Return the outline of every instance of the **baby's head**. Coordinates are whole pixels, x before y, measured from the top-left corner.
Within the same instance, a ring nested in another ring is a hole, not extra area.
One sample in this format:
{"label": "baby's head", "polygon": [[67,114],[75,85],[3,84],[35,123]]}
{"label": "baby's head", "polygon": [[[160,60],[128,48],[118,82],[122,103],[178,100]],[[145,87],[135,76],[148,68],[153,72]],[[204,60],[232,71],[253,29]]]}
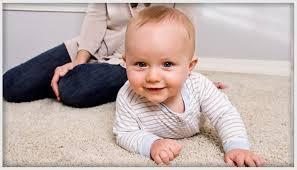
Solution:
{"label": "baby's head", "polygon": [[[138,42],[131,42],[131,38],[139,37],[138,35],[146,32],[140,28],[145,28],[150,30],[151,34],[156,33],[156,30],[160,30],[159,28],[167,27],[175,35],[169,37],[176,40],[182,41],[186,41],[188,45],[186,49],[189,54],[186,56],[193,57],[195,49],[195,28],[190,20],[185,14],[178,10],[174,8],[163,6],[152,6],[145,9],[138,13],[138,15],[130,20],[127,27],[125,43],[126,46],[125,51],[128,52],[132,44],[132,50],[134,50],[133,46],[135,43],[138,44]],[[168,37],[164,36],[159,36],[161,37],[156,37],[159,44],[164,41],[161,40],[168,38]],[[147,33],[140,36],[140,39],[146,38]],[[174,46],[174,42],[168,41],[171,43],[167,46]],[[154,31],[149,28],[156,28]],[[139,34],[135,36],[137,30]]]}
{"label": "baby's head", "polygon": [[195,46],[195,30],[193,25],[187,16],[177,9],[163,6],[152,6],[143,10],[129,22],[126,33],[125,44],[125,51],[124,58],[126,62],[127,74],[130,84],[134,91],[138,94],[145,97],[152,102],[156,103],[167,102],[169,103],[175,100],[176,96],[178,96],[183,85],[188,76],[194,67],[197,61],[194,56]]}

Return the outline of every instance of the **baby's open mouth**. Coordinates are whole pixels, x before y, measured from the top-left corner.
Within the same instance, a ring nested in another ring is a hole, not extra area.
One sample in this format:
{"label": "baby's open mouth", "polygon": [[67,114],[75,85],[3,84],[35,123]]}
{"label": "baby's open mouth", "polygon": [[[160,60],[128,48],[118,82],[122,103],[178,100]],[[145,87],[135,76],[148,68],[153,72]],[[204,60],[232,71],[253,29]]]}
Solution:
{"label": "baby's open mouth", "polygon": [[146,88],[148,91],[153,92],[158,92],[162,90],[163,89],[165,88]]}

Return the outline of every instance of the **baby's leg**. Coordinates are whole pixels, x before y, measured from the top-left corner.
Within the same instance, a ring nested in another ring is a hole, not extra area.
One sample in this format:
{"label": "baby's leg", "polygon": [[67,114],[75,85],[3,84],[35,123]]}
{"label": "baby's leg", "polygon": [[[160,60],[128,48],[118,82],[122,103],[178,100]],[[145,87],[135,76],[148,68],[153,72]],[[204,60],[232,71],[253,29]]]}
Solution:
{"label": "baby's leg", "polygon": [[4,99],[10,102],[26,102],[44,98],[49,97],[53,97],[53,93],[51,89],[50,83],[55,69],[58,66],[63,65],[71,61],[70,57],[64,44],[61,44],[33,58],[26,62],[7,71],[3,76],[3,95]]}

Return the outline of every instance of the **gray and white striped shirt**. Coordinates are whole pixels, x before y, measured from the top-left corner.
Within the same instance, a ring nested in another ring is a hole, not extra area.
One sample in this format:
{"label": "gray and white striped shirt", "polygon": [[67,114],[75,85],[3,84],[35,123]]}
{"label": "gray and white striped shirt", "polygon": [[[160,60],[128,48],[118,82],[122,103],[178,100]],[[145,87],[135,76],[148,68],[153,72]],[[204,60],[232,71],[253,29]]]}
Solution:
{"label": "gray and white striped shirt", "polygon": [[116,101],[116,113],[113,130],[116,137],[117,144],[129,151],[138,153],[149,157],[151,145],[155,140],[163,138],[171,138],[176,139],[190,137],[198,133],[201,124],[202,116],[206,116],[210,120],[211,124],[215,127],[223,144],[224,151],[226,152],[236,148],[249,149],[249,143],[245,127],[240,115],[234,106],[232,106],[226,95],[216,88],[213,83],[204,76],[199,73],[193,72],[188,78],[182,88],[182,96],[184,103],[185,109],[184,113],[178,113],[174,112],[161,103],[156,105],[147,100],[146,98],[138,95],[134,92],[127,81],[118,93]]}

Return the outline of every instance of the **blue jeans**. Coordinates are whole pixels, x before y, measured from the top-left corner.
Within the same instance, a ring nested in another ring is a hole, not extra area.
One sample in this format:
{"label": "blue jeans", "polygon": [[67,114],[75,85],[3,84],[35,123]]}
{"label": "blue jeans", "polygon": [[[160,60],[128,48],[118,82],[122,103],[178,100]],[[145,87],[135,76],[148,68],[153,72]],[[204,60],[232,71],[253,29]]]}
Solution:
{"label": "blue jeans", "polygon": [[[109,102],[115,101],[117,93],[123,84],[127,81],[126,70],[119,65],[113,65],[105,63],[95,63],[93,64],[82,64],[77,66],[60,79],[58,83],[61,102],[66,105],[74,107],[90,107],[95,106]],[[3,95],[4,99],[10,102],[27,102],[47,98],[56,98],[51,87],[51,81],[56,67],[63,65],[71,61],[71,60],[64,43],[41,54],[22,64],[7,71],[3,76]]]}

